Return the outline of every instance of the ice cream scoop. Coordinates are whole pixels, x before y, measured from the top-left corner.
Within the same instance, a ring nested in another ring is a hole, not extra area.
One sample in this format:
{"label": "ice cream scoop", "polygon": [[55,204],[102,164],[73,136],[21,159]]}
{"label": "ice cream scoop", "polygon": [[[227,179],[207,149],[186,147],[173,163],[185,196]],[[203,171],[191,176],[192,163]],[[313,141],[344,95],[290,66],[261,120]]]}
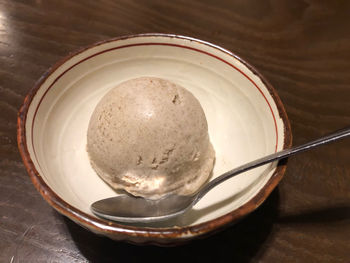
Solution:
{"label": "ice cream scoop", "polygon": [[189,195],[197,191],[208,179],[213,168],[215,154],[209,139],[207,121],[203,110],[198,100],[189,91],[178,85],[167,80],[151,77],[143,77],[123,82],[108,92],[97,105],[90,120],[87,136],[87,149],[92,167],[101,178],[113,188],[125,190],[133,195],[153,199],[158,199],[170,193],[182,195]]}

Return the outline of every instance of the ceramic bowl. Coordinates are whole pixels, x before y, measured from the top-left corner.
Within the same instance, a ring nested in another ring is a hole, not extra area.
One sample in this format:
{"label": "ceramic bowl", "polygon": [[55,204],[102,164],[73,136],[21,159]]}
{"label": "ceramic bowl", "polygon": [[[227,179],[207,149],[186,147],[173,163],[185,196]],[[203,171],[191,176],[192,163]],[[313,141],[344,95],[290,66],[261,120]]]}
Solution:
{"label": "ceramic bowl", "polygon": [[87,130],[89,120],[94,108],[103,95],[118,84],[129,79],[145,76],[160,77],[181,85],[192,92],[200,102],[207,117],[210,139],[216,151],[216,161],[212,178],[239,165],[271,153],[291,146],[291,133],[289,121],[281,101],[272,86],[250,65],[229,51],[204,41],[183,36],[160,34],[143,34],[108,40],[92,45],[66,57],[46,72],[26,97],[18,117],[18,141],[20,152],[27,170],[36,188],[52,207],[75,222],[95,233],[107,236],[115,240],[123,240],[135,243],[175,244],[187,241],[215,231],[235,222],[254,210],[263,202],[280,181],[286,169],[285,165],[273,163],[237,176],[216,187],[189,211],[184,215],[169,221],[147,225],[127,225],[98,218],[90,212],[90,204],[94,201],[116,195],[114,191],[99,178],[91,167],[86,150]]}

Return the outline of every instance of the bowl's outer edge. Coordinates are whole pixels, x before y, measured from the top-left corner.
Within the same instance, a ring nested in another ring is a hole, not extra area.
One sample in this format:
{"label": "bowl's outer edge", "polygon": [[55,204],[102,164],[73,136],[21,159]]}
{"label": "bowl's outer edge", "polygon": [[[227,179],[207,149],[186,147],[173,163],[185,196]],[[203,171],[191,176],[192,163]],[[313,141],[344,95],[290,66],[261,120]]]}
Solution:
{"label": "bowl's outer edge", "polygon": [[274,173],[266,184],[259,192],[259,193],[246,203],[237,209],[227,214],[215,219],[196,225],[185,227],[161,228],[153,228],[128,226],[97,218],[82,212],[68,204],[57,195],[44,181],[36,169],[31,159],[26,143],[26,135],[25,126],[29,107],[34,97],[46,79],[58,68],[69,59],[89,49],[105,43],[131,38],[140,37],[152,37],[175,38],[198,42],[219,50],[239,60],[261,79],[273,98],[275,102],[284,125],[284,139],[283,150],[292,146],[292,135],[290,123],[286,112],[282,102],[277,93],[270,83],[251,65],[236,55],[229,51],[205,41],[178,35],[154,33],[147,33],[120,37],[102,41],[80,49],[73,53],[71,53],[46,71],[29,92],[25,98],[23,104],[18,113],[17,122],[17,139],[19,151],[27,171],[35,187],[49,204],[59,212],[84,227],[97,234],[105,235],[115,240],[123,240],[131,243],[138,244],[169,245],[177,245],[188,241],[194,238],[203,237],[216,232],[236,222],[254,210],[261,205],[281,180],[286,170],[286,162],[279,164]]}

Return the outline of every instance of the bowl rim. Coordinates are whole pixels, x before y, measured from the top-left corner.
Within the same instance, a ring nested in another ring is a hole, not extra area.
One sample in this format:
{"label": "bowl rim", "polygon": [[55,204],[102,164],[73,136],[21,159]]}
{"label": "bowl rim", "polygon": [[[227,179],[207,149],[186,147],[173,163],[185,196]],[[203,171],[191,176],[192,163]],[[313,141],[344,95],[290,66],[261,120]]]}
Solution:
{"label": "bowl rim", "polygon": [[37,92],[49,76],[63,64],[70,59],[88,50],[100,45],[108,43],[132,38],[147,37],[175,38],[199,43],[211,47],[232,57],[238,60],[254,74],[260,78],[275,102],[279,115],[282,120],[284,127],[284,135],[283,150],[292,146],[292,135],[290,123],[286,112],[282,102],[273,86],[252,66],[244,60],[230,51],[211,43],[191,37],[173,34],[155,33],[145,33],[123,36],[109,39],[94,43],[70,53],[55,64],[46,71],[33,86],[26,96],[17,116],[17,141],[20,154],[26,169],[35,187],[46,201],[54,208],[62,214],[86,227],[92,229],[96,232],[102,232],[108,235],[115,235],[113,234],[126,235],[120,240],[125,240],[128,236],[139,237],[142,244],[142,237],[148,240],[154,239],[159,241],[148,241],[147,243],[161,244],[170,239],[176,243],[201,236],[228,226],[253,211],[261,205],[281,180],[286,170],[286,162],[279,164],[274,173],[265,185],[259,191],[255,196],[238,208],[224,215],[205,222],[193,225],[181,227],[167,227],[163,228],[145,227],[126,225],[98,218],[83,212],[61,199],[44,181],[37,170],[30,156],[27,146],[25,124],[26,126],[27,115],[30,105]]}

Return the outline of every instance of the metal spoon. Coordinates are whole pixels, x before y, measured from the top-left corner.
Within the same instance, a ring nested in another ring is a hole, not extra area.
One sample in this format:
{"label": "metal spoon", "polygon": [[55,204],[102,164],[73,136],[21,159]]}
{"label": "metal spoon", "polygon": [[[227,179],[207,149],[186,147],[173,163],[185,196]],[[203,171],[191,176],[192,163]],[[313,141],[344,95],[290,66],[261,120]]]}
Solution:
{"label": "metal spoon", "polygon": [[92,212],[98,216],[111,220],[122,222],[143,223],[167,220],[176,216],[180,215],[192,207],[206,194],[213,188],[219,184],[234,176],[244,172],[271,162],[283,159],[293,155],[313,148],[345,137],[350,135],[350,127],[321,138],[302,145],[281,151],[256,160],[243,165],[227,172],[216,178],[205,185],[200,191],[193,195],[187,196],[183,196],[172,194],[158,200],[151,200],[140,197],[134,197],[127,194],[101,200],[96,202],[91,205]]}

